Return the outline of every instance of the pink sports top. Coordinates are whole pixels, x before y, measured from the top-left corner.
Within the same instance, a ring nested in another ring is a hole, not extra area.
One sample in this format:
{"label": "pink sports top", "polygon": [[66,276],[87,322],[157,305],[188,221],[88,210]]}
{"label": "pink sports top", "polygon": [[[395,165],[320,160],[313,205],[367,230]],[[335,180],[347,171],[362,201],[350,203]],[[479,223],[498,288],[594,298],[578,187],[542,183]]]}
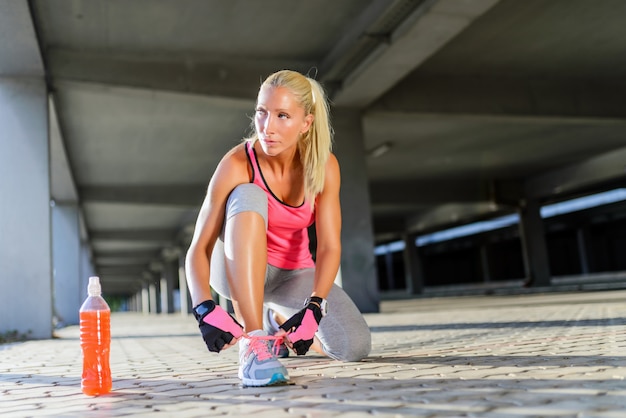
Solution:
{"label": "pink sports top", "polygon": [[252,167],[252,178],[251,183],[256,184],[268,194],[268,222],[267,239],[268,263],[279,268],[288,269],[311,268],[315,266],[309,248],[309,239],[307,229],[314,221],[314,213],[306,199],[300,206],[292,206],[283,202],[271,191],[264,178],[258,162],[257,156],[252,143],[247,142],[245,148],[248,159]]}

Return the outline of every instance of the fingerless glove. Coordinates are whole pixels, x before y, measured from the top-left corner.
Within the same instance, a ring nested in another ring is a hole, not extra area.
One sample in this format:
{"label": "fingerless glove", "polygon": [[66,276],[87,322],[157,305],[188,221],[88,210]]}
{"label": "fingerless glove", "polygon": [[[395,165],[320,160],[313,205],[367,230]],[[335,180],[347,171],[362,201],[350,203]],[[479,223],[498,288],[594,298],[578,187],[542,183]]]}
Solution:
{"label": "fingerless glove", "polygon": [[240,338],[243,334],[243,328],[235,319],[212,300],[207,300],[196,306],[193,310],[195,316],[199,324],[200,331],[209,351],[214,352],[220,352],[225,345],[230,343],[235,338]]}
{"label": "fingerless glove", "polygon": [[305,308],[295,314],[282,325],[280,328],[290,333],[286,336],[292,344],[294,349],[298,355],[304,355],[310,348],[314,340],[315,333],[317,332],[320,322],[323,316],[322,307],[323,299],[318,297],[311,297]]}

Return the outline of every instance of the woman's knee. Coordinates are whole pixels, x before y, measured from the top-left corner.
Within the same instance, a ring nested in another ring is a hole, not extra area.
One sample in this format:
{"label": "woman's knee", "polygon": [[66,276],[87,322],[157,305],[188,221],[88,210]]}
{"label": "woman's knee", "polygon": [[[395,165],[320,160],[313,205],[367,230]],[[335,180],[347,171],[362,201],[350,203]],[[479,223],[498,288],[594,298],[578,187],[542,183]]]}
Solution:
{"label": "woman's knee", "polygon": [[358,336],[359,338],[345,350],[342,356],[342,360],[352,362],[361,360],[369,355],[371,351],[371,336],[368,331],[367,335],[362,335]]}
{"label": "woman's knee", "polygon": [[267,229],[267,221],[268,217],[267,212],[267,195],[263,189],[252,183],[245,183],[237,186],[231,191],[226,204],[226,212],[225,216],[227,220],[231,217],[242,212],[255,212],[261,215],[264,220]]}
{"label": "woman's knee", "polygon": [[342,334],[346,338],[333,338],[328,344],[323,344],[324,350],[328,356],[336,360],[348,362],[352,362],[359,361],[368,356],[371,351],[371,334],[369,328],[367,328],[359,331],[353,330],[350,332]]}

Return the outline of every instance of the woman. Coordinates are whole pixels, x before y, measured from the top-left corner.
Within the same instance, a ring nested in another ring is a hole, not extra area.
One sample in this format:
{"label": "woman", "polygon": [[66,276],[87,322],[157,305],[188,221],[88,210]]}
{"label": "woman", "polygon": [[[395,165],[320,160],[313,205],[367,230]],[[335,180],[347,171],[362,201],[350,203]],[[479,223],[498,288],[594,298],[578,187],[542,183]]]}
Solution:
{"label": "woman", "polygon": [[[288,373],[271,348],[271,340],[282,341],[300,356],[310,349],[339,360],[355,361],[367,356],[370,350],[370,332],[360,312],[344,291],[333,283],[339,267],[341,248],[340,238],[341,218],[339,197],[340,171],[336,157],[331,153],[331,134],[327,102],[322,88],[316,81],[294,71],[284,70],[270,75],[260,87],[254,119],[255,133],[224,156],[209,183],[207,195],[200,211],[186,261],[187,277],[195,314],[208,350],[218,352],[239,342],[239,376],[246,386],[264,386],[288,381]],[[212,301],[211,287],[220,295],[231,300],[237,321]],[[307,229],[314,221],[317,241],[315,263],[310,253]],[[283,346],[282,357],[289,352]]]}

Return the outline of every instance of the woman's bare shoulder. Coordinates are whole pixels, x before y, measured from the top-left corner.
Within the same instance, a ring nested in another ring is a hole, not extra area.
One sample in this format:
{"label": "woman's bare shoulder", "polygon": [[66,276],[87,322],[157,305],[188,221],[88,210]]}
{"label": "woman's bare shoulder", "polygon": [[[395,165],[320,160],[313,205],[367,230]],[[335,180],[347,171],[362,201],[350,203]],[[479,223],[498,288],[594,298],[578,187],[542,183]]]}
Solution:
{"label": "woman's bare shoulder", "polygon": [[241,143],[232,148],[224,155],[217,168],[216,173],[222,174],[226,177],[236,181],[247,182],[249,177],[248,162],[245,150],[245,144]]}
{"label": "woman's bare shoulder", "polygon": [[231,165],[239,165],[247,163],[247,158],[245,148],[245,143],[242,143],[235,146],[228,151],[223,157],[220,164],[225,163]]}
{"label": "woman's bare shoulder", "polygon": [[333,174],[338,175],[340,170],[339,166],[339,162],[335,155],[332,153],[330,153],[325,167],[326,172],[327,176],[328,174],[333,175]]}

